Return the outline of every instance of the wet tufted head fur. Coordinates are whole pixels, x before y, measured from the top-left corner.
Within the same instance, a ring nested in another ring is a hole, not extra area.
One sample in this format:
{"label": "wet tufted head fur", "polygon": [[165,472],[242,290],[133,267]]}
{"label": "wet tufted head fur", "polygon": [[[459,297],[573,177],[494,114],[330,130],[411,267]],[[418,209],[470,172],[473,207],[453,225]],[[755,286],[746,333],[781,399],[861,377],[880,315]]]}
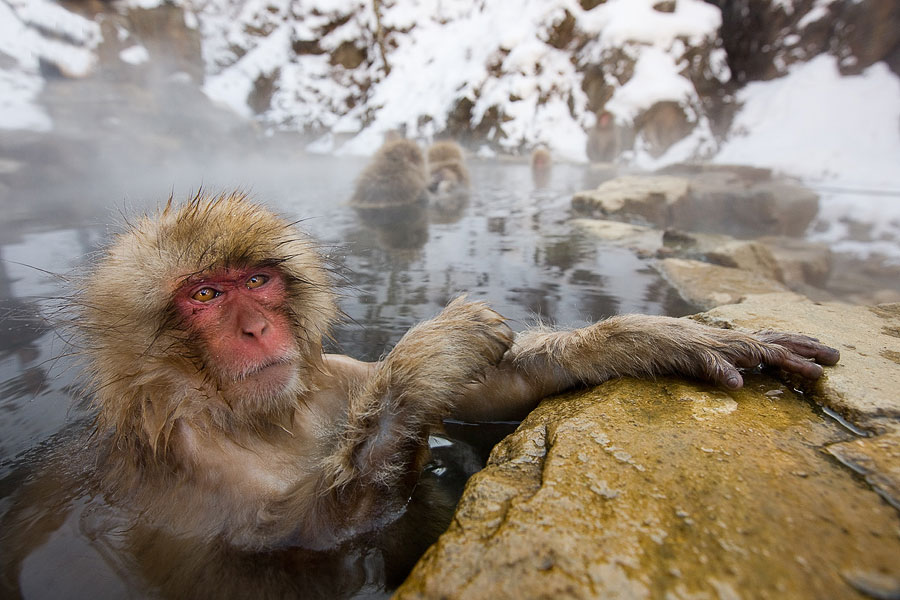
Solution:
{"label": "wet tufted head fur", "polygon": [[464,155],[460,146],[455,142],[451,140],[445,140],[436,142],[428,148],[427,154],[427,158],[429,165],[440,162],[453,161],[462,163],[464,160]]}
{"label": "wet tufted head fur", "polygon": [[[288,222],[239,193],[212,196],[201,192],[181,205],[170,199],[158,214],[145,216],[117,236],[95,267],[80,278],[74,300],[75,323],[88,365],[89,386],[100,409],[99,428],[112,430],[115,435],[142,439],[153,449],[164,444],[177,417],[191,416],[223,427],[269,415],[252,413],[286,412],[289,406],[228,407],[204,369],[195,339],[174,310],[173,299],[178,288],[187,278],[229,267],[270,266],[280,270],[287,283],[289,301],[284,310],[293,327],[303,366],[315,369],[321,360],[321,343],[337,313],[329,274],[313,242]],[[298,393],[307,390],[301,381]]]}

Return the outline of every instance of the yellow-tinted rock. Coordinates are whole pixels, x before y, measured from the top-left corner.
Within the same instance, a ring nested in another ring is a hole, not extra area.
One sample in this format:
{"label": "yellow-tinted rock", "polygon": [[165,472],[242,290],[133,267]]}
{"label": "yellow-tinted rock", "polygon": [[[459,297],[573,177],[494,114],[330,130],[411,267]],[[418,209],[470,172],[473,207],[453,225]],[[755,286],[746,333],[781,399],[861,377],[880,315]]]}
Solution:
{"label": "yellow-tinted rock", "polygon": [[652,382],[620,380],[543,402],[516,432],[495,448],[487,468],[471,479],[451,527],[426,554],[397,593],[398,598],[800,598],[860,598],[860,589],[884,594],[900,582],[900,520],[896,511],[821,450],[827,444],[849,439],[850,434],[815,411],[809,402],[765,375],[749,376],[743,391],[727,392],[671,380]]}
{"label": "yellow-tinted rock", "polygon": [[848,442],[837,443],[828,447],[827,451],[844,463],[858,472],[894,506],[900,510],[900,427],[889,433],[870,438],[863,438]]}
{"label": "yellow-tinted rock", "polygon": [[732,327],[742,327],[753,330],[770,329],[803,333],[814,336],[841,351],[841,360],[837,365],[828,368],[824,377],[811,386],[808,381],[798,380],[796,384],[814,390],[818,402],[838,413],[859,427],[882,433],[894,428],[900,414],[900,304],[886,304],[873,307],[858,306],[836,303],[814,303],[793,294],[773,294],[748,297],[739,304],[719,307],[699,316],[705,322]]}

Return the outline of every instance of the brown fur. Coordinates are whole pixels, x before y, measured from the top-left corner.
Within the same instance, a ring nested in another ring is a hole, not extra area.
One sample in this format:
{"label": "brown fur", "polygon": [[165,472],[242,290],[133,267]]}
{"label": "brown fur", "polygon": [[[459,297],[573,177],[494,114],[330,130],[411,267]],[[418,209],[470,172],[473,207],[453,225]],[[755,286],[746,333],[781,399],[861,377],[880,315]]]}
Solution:
{"label": "brown fur", "polygon": [[606,111],[601,111],[597,116],[597,122],[588,132],[588,136],[586,150],[589,160],[597,162],[611,162],[616,160],[620,153],[626,149],[623,139],[623,133],[621,127],[616,123],[613,115]]}
{"label": "brown fur", "polygon": [[552,168],[552,157],[548,149],[543,147],[539,147],[534,149],[531,155],[531,167],[532,179],[535,186],[540,188],[546,186],[549,181]]}
{"label": "brown fur", "polygon": [[427,177],[424,158],[421,150],[414,141],[402,139],[386,142],[377,152],[357,179],[355,190],[350,202],[355,207],[366,209],[388,208],[413,204],[423,201],[426,197]]}
{"label": "brown fur", "polygon": [[533,150],[531,157],[531,167],[533,171],[546,171],[550,169],[552,165],[552,157],[549,151],[543,147],[538,147]]}
{"label": "brown fur", "polygon": [[[618,317],[575,331],[530,330],[514,338],[503,318],[482,303],[456,298],[437,316],[412,328],[383,360],[370,365],[344,356],[322,355],[322,339],[337,314],[328,275],[312,243],[288,223],[238,194],[209,197],[199,194],[180,208],[170,201],[156,217],[146,217],[116,238],[105,257],[85,276],[76,300],[90,378],[99,410],[96,437],[100,445],[99,474],[108,497],[134,511],[134,518],[144,526],[207,543],[217,539],[232,547],[257,550],[292,545],[323,549],[389,522],[402,513],[428,455],[428,431],[449,416],[468,420],[520,418],[545,395],[623,375],[684,374],[736,388],[740,377],[735,367],[767,363],[816,378],[822,369],[800,357],[813,357],[831,365],[838,354],[806,337],[777,334],[752,335],[709,328],[688,320],[645,316]],[[225,401],[188,326],[173,313],[173,296],[187,276],[232,266],[254,268],[263,264],[279,270],[290,285],[284,312],[290,317],[302,376],[292,396],[276,401]]]}
{"label": "brown fur", "polygon": [[429,163],[430,182],[429,186],[429,190],[435,193],[454,193],[464,191],[468,189],[470,184],[469,175],[467,170],[463,164],[457,161],[449,160],[439,162]]}
{"label": "brown fur", "polygon": [[464,154],[462,148],[455,141],[449,140],[437,141],[429,147],[427,153],[427,160],[429,164],[447,161],[462,163],[464,162]]}
{"label": "brown fur", "polygon": [[466,201],[470,184],[469,173],[464,163],[463,152],[461,148],[455,141],[440,141],[429,147],[428,152],[429,189],[432,193],[431,204],[437,211],[444,213],[452,213],[460,210]]}

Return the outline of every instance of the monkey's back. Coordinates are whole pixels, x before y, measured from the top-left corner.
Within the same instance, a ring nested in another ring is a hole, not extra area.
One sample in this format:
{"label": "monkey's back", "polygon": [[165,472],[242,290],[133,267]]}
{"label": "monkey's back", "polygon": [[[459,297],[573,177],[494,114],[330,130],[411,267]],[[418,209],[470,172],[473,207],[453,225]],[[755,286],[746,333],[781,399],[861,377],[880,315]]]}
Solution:
{"label": "monkey's back", "polygon": [[355,190],[350,202],[354,206],[362,208],[384,208],[410,205],[425,201],[427,194],[427,178],[423,153],[416,143],[410,140],[394,140],[383,145],[357,179]]}

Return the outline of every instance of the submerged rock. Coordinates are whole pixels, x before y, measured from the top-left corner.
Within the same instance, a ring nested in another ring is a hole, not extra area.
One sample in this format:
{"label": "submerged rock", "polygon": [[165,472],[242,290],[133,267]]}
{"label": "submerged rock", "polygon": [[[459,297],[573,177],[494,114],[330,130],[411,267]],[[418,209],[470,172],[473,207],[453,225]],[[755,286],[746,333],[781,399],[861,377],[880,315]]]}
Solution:
{"label": "submerged rock", "polygon": [[580,218],[574,219],[569,223],[582,233],[593,238],[609,244],[632,249],[640,256],[651,256],[656,254],[662,246],[663,240],[663,231],[654,228],[608,220]]}

